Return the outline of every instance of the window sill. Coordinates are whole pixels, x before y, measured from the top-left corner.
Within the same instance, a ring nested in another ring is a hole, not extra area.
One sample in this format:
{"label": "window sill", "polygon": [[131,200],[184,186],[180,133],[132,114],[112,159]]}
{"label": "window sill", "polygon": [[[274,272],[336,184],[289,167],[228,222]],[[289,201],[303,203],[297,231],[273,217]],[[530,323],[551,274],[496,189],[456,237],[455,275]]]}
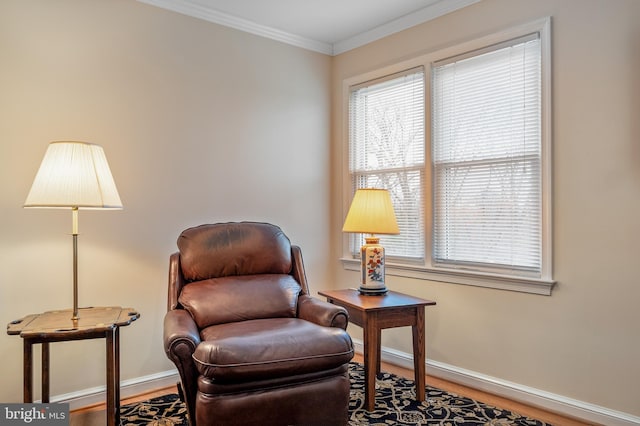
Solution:
{"label": "window sill", "polygon": [[[543,295],[551,295],[552,290],[555,285],[556,281],[533,278],[509,276],[466,271],[431,269],[422,266],[404,265],[387,263],[385,270],[386,275],[441,282],[475,286],[489,288]],[[356,271],[360,271],[360,263],[359,259],[341,258],[344,270]]]}

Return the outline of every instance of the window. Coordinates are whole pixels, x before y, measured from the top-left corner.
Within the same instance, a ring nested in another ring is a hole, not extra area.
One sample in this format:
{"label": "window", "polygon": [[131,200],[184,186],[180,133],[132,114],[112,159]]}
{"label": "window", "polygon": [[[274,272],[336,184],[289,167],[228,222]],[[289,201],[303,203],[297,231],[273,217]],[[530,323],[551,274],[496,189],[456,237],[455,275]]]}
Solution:
{"label": "window", "polygon": [[[406,261],[423,261],[425,255],[424,244],[424,205],[425,147],[424,138],[425,120],[424,69],[420,67],[352,87],[349,102],[349,166],[352,194],[358,188],[387,188],[391,196],[400,230],[400,235],[380,236],[381,243],[385,248],[388,258],[400,258]],[[350,250],[355,257],[365,240],[362,234],[352,234]]]}
{"label": "window", "polygon": [[[353,193],[359,187],[389,188],[401,230],[401,235],[381,238],[388,255],[386,274],[550,295],[554,283],[551,275],[550,42],[550,18],[541,20],[413,59],[345,82],[345,98],[348,103],[348,182],[345,187]],[[346,268],[358,270],[358,263],[354,259],[362,242],[362,236],[351,236],[343,262]],[[349,202],[345,197],[345,213]]]}
{"label": "window", "polygon": [[445,60],[432,65],[432,147],[433,197],[433,262],[437,265],[536,276],[541,275],[541,67],[540,37],[537,33],[496,46]]}

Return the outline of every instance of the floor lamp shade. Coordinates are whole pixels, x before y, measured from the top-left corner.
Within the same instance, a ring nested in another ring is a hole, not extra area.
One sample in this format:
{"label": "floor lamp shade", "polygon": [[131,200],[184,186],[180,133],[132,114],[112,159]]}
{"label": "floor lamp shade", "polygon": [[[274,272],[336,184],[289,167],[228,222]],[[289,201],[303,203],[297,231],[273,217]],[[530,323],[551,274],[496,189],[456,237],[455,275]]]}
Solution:
{"label": "floor lamp shade", "polygon": [[61,141],[50,143],[35,178],[30,191],[24,204],[26,208],[67,208],[72,210],[73,262],[73,320],[78,320],[78,284],[77,269],[78,247],[77,243],[78,229],[78,209],[122,209],[122,204],[103,149],[101,146],[84,142],[71,142]]}
{"label": "floor lamp shade", "polygon": [[367,188],[357,190],[355,194],[343,226],[343,232],[370,234],[365,239],[365,243],[361,248],[361,279],[360,292],[364,294],[383,294],[387,292],[385,281],[385,254],[384,247],[379,244],[379,238],[373,234],[400,234],[392,202],[388,190]]}
{"label": "floor lamp shade", "polygon": [[122,204],[102,146],[83,142],[52,142],[48,147],[23,207],[108,209],[122,209]]}

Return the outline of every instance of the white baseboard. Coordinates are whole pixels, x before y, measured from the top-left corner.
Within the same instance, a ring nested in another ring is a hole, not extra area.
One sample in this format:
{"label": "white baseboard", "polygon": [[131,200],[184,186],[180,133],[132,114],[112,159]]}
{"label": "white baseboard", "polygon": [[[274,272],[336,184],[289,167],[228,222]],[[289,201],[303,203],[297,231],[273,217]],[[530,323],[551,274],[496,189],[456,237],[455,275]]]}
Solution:
{"label": "white baseboard", "polygon": [[[610,426],[625,426],[640,425],[640,417],[577,400],[504,380],[436,361],[427,359],[426,365],[428,374],[440,378],[486,392],[563,415],[579,419],[591,423]],[[413,359],[411,354],[388,348],[382,347],[381,354],[383,361],[405,368],[413,370]],[[354,338],[354,345],[356,352],[363,353],[363,341]]]}
{"label": "white baseboard", "polygon": [[[176,384],[179,380],[178,372],[174,369],[141,377],[121,381],[120,393],[121,399],[149,392],[171,386]],[[98,404],[105,403],[106,399],[106,386],[100,386],[70,393],[52,396],[51,402],[62,403],[69,403],[70,410],[73,410]]]}

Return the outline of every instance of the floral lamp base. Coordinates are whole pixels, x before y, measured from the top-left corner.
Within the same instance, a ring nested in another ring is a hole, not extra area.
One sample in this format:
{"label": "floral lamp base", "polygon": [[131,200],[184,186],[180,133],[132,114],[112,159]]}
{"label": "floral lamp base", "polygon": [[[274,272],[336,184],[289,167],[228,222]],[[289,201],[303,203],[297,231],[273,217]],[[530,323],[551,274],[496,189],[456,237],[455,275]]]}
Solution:
{"label": "floral lamp base", "polygon": [[387,289],[385,285],[385,254],[384,249],[379,243],[379,238],[375,237],[365,237],[366,244],[361,247],[361,284],[359,290],[361,294],[370,295],[382,295],[386,293]]}

